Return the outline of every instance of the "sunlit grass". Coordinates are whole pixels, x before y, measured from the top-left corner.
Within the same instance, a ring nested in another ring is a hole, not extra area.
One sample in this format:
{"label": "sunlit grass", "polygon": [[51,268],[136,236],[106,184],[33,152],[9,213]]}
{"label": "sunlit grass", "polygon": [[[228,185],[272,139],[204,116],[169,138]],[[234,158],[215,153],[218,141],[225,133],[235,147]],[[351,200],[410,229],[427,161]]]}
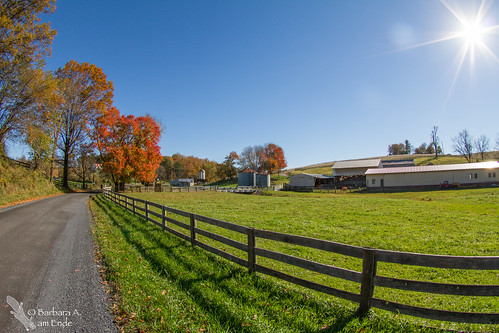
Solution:
{"label": "sunlit grass", "polygon": [[[409,252],[449,255],[478,256],[499,256],[499,188],[467,190],[371,194],[367,193],[327,194],[284,192],[267,192],[262,196],[237,195],[226,193],[152,193],[136,195],[144,199],[187,211],[251,227],[329,240],[346,244]],[[374,296],[408,304],[457,311],[497,312],[499,301],[493,297],[476,298],[452,296],[443,296],[378,288]],[[497,271],[466,271],[424,268],[385,264],[378,265],[378,275],[426,281],[471,284],[496,284],[499,276]],[[258,239],[257,246],[324,263],[360,271],[361,260]],[[269,260],[259,258],[260,264],[303,278],[349,291],[360,292],[358,284],[321,275]],[[199,227],[245,243],[245,236],[198,222]],[[224,250],[244,258],[246,254],[222,245]],[[217,243],[201,237],[202,241],[213,245]],[[449,324],[455,329],[463,326]]]}
{"label": "sunlit grass", "polygon": [[287,285],[259,275],[249,275],[245,269],[227,262],[166,233],[159,228],[128,212],[98,195],[89,203],[95,219],[93,231],[107,269],[106,277],[114,287],[116,298],[114,307],[118,322],[125,332],[323,332],[408,332],[431,331],[385,315],[371,313],[366,319],[355,316],[356,304],[317,294],[300,291]]}

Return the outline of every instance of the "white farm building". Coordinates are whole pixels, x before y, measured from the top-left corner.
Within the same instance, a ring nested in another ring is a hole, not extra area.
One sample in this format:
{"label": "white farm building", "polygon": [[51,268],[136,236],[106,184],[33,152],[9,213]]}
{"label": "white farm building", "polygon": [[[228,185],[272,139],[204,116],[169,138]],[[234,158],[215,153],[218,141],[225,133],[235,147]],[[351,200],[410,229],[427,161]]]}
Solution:
{"label": "white farm building", "polygon": [[382,164],[381,159],[369,159],[365,160],[341,161],[335,163],[332,168],[332,174],[336,185],[341,186],[366,187],[366,177],[365,175],[367,171],[372,168],[383,168]]}
{"label": "white farm building", "polygon": [[330,176],[317,174],[311,174],[303,173],[301,174],[294,175],[289,178],[289,189],[297,191],[313,191],[314,188],[329,187],[334,186],[334,178]]}
{"label": "white farm building", "polygon": [[419,166],[392,168],[378,168],[368,169],[365,174],[367,188],[374,190],[410,188],[411,189],[421,188],[421,189],[444,188],[454,185],[457,186],[486,186],[494,184],[499,184],[499,162],[493,161],[491,162],[470,163],[460,164]]}

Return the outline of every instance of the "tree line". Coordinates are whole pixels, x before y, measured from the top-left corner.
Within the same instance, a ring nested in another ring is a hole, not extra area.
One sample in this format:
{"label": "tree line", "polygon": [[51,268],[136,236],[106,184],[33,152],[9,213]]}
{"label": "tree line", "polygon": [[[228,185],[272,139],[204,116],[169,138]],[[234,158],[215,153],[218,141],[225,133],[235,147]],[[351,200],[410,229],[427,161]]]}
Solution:
{"label": "tree line", "polygon": [[[108,80],[102,69],[93,64],[70,61],[54,73],[44,70],[43,58],[51,55],[50,47],[56,31],[51,28],[50,23],[40,23],[39,15],[53,13],[55,9],[55,0],[5,0],[0,3],[0,152],[4,154],[7,140],[25,143],[29,148],[31,161],[35,169],[44,168],[49,178],[53,179],[55,167],[62,167],[62,186],[67,187],[71,170],[86,183],[92,164],[99,163],[117,187],[133,177],[145,183],[155,180],[155,172],[161,160],[158,143],[161,133],[159,123],[150,116],[138,117],[121,115],[113,105],[113,83]],[[100,156],[95,155],[96,148]]]}
{"label": "tree line", "polygon": [[[490,140],[487,136],[482,135],[475,139],[470,134],[465,128],[457,134],[459,135],[452,138],[454,151],[465,158],[469,163],[473,162],[473,154],[478,153],[483,162],[485,155],[491,148]],[[424,142],[418,147],[413,147],[409,140],[405,140],[404,143],[395,143],[388,146],[388,155],[419,154],[434,154],[437,159],[439,154],[443,154],[443,149],[441,146],[441,141],[438,135],[438,127],[434,126],[431,132],[430,138],[430,142],[428,145]],[[499,134],[495,144],[495,149],[499,149]]]}
{"label": "tree line", "polygon": [[197,180],[201,169],[206,170],[206,182],[215,182],[221,180],[233,178],[237,176],[238,171],[246,168],[250,168],[258,172],[277,173],[284,169],[287,165],[283,150],[281,147],[273,143],[268,143],[264,145],[247,146],[239,154],[233,150],[225,157],[224,161],[220,163],[192,156],[185,156],[179,153],[168,156],[164,156],[157,171],[157,175],[160,180],[165,181],[181,178],[191,178]]}

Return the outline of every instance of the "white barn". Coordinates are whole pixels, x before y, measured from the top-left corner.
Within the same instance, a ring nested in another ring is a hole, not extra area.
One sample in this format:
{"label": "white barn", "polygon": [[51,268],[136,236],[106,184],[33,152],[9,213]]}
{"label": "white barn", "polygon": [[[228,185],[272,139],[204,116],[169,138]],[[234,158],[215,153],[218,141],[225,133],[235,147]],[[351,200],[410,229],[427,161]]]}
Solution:
{"label": "white barn", "polygon": [[370,169],[366,171],[366,184],[368,189],[386,189],[409,188],[420,188],[424,189],[439,188],[445,188],[451,185],[478,186],[485,186],[493,184],[499,184],[499,162],[495,161],[489,162],[471,163],[444,165],[435,165],[394,168],[380,168]]}
{"label": "white barn", "polygon": [[311,191],[315,188],[319,188],[322,186],[329,187],[333,186],[333,177],[325,175],[303,173],[301,174],[294,175],[289,178],[289,186],[291,190],[304,191]]}
{"label": "white barn", "polygon": [[341,161],[335,163],[332,168],[333,176],[334,177],[362,176],[364,175],[368,169],[375,168],[381,168],[382,166],[381,159],[369,159],[367,160]]}

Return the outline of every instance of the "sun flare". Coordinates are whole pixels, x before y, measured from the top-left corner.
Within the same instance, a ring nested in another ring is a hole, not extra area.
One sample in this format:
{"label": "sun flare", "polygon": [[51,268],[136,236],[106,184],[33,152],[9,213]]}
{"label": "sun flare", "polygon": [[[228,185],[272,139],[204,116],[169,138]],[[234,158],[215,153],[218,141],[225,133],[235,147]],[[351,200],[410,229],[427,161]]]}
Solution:
{"label": "sun flare", "polygon": [[486,32],[485,28],[478,22],[474,21],[476,22],[467,22],[463,23],[463,28],[460,34],[468,45],[475,45],[480,44],[483,42],[483,38]]}

